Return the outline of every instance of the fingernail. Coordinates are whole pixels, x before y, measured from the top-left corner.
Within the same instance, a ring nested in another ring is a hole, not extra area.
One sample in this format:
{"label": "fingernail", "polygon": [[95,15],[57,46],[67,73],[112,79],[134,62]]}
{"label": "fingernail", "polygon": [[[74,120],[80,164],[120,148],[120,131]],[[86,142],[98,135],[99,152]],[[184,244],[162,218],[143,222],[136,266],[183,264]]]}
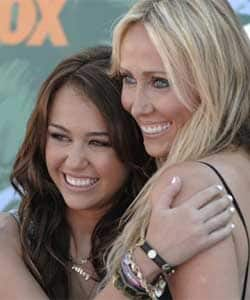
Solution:
{"label": "fingernail", "polygon": [[171,184],[175,184],[177,182],[178,178],[177,176],[174,176],[171,181]]}
{"label": "fingernail", "polygon": [[226,197],[231,201],[229,202],[233,202],[233,197],[230,195],[226,195]]}
{"label": "fingernail", "polygon": [[221,185],[216,185],[216,186],[219,191],[223,191],[223,186]]}
{"label": "fingernail", "polygon": [[235,224],[233,222],[231,225],[232,230],[233,229],[235,228]]}
{"label": "fingernail", "polygon": [[233,213],[235,212],[235,207],[231,206],[229,209],[230,212]]}

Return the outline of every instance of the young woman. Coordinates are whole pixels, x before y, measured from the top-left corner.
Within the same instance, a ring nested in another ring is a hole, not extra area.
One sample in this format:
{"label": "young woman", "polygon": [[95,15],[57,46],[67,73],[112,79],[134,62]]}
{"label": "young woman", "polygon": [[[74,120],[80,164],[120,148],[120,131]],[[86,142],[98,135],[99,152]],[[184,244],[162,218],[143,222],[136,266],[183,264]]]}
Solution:
{"label": "young woman", "polygon": [[[250,205],[249,201],[250,171],[250,53],[249,40],[239,23],[233,11],[226,0],[139,0],[120,21],[115,29],[113,44],[113,72],[120,75],[123,80],[122,103],[124,107],[136,120],[142,132],[146,151],[157,159],[160,169],[151,179],[137,198],[136,203],[130,210],[129,216],[133,216],[133,221],[128,223],[116,242],[109,259],[110,273],[125,272],[125,282],[130,280],[127,275],[133,272],[124,268],[127,254],[141,238],[154,247],[169,263],[174,265],[173,252],[167,244],[169,229],[166,229],[166,239],[162,234],[167,220],[164,214],[154,217],[158,211],[153,207],[150,224],[151,199],[157,199],[173,175],[179,175],[183,181],[183,188],[174,202],[174,207],[187,203],[191,195],[212,184],[222,184],[233,199],[237,212],[234,217],[236,228],[231,236],[207,250],[200,253],[178,268],[176,274],[169,279],[169,286],[174,300],[218,299],[223,300],[250,299],[250,289],[248,281],[249,251]],[[157,265],[142,263],[141,257],[142,248],[137,246],[134,252],[134,259],[142,271],[146,280],[151,278],[150,274],[157,271]],[[140,279],[133,279],[141,289]],[[110,294],[107,288],[106,296]],[[142,225],[141,220],[146,220]]]}
{"label": "young woman", "polygon": [[[1,216],[0,246],[1,244],[0,258],[1,262],[0,281],[6,283],[0,287],[0,297],[4,299],[91,299],[96,291],[96,287],[106,273],[105,262],[112,243],[122,230],[121,217],[155,169],[154,161],[145,153],[142,137],[138,126],[120,104],[120,81],[110,78],[108,74],[111,52],[110,47],[98,47],[85,51],[66,60],[59,64],[42,86],[27,128],[26,136],[17,155],[11,178],[14,186],[22,196],[22,200],[15,225],[12,215]],[[169,209],[171,202],[180,189],[180,179],[175,178],[175,183],[171,184],[162,192],[160,202],[163,206],[156,219],[164,212],[168,212],[166,227],[179,229],[179,237],[174,231],[168,235],[169,249],[178,250],[173,257],[178,265],[197,253],[230,235],[231,202],[217,186],[213,186],[192,197],[189,206],[185,204],[174,210]],[[215,196],[220,205],[212,206],[208,203]],[[213,224],[213,234],[209,223],[208,218]]]}
{"label": "young woman", "polygon": [[69,58],[59,64],[42,86],[34,109],[29,121],[25,139],[17,155],[11,179],[14,186],[23,197],[18,211],[23,259],[37,281],[51,299],[79,299],[79,295],[86,299],[90,298],[95,286],[105,274],[105,253],[110,247],[111,243],[120,231],[119,220],[123,213],[155,169],[154,162],[146,155],[139,130],[130,116],[124,111],[119,103],[120,97],[120,82],[110,79],[106,73],[109,63],[111,51],[109,47],[98,47]]}

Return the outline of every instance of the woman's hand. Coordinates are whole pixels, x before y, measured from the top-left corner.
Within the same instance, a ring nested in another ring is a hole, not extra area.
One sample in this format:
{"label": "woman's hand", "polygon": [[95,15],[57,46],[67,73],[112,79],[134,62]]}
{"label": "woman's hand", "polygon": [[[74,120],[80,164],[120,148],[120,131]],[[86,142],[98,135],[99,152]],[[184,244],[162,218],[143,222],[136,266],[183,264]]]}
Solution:
{"label": "woman's hand", "polygon": [[172,181],[171,185],[167,186],[166,190],[157,201],[153,201],[152,206],[152,211],[149,226],[147,232],[146,239],[171,266],[176,266],[181,264],[202,251],[210,247],[229,236],[234,226],[231,222],[234,209],[232,205],[232,197],[226,194],[222,186],[216,185],[209,187],[196,194],[179,206],[171,209],[171,204],[173,200],[177,195],[181,188],[181,181],[179,177],[174,177]]}

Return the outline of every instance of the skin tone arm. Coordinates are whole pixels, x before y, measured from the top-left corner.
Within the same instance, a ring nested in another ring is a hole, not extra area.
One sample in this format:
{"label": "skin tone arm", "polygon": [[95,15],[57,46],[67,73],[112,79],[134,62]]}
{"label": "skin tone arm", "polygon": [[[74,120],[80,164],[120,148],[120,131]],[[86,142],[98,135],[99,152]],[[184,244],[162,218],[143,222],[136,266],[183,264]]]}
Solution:
{"label": "skin tone arm", "polygon": [[[185,263],[178,267],[175,275],[170,278],[170,289],[174,300],[209,300],[213,299],[228,300],[240,300],[239,272],[237,262],[236,251],[232,234],[228,236],[211,248],[200,252]],[[190,198],[194,192],[197,192],[212,184],[220,183],[218,179],[210,174],[210,172],[205,168],[193,163],[185,163],[171,169],[162,177],[158,187],[153,192],[155,197],[159,196],[164,186],[164,182],[170,179],[173,174],[181,174],[183,181],[183,188],[176,198],[174,206],[178,206],[190,202]],[[172,255],[171,251],[166,244],[160,243],[159,236],[150,234],[153,232],[157,233],[162,226],[163,218],[162,220],[158,214],[158,218],[152,218],[154,222],[151,221],[148,232],[148,237],[150,241],[155,248],[160,250],[160,253],[166,253],[170,258]],[[213,201],[210,205],[216,205],[217,201]],[[225,210],[225,215],[231,211]]]}
{"label": "skin tone arm", "polygon": [[[28,299],[34,299],[43,300],[48,299],[27,269],[22,261],[21,252],[18,235],[18,229],[17,225],[12,217],[8,215],[2,215],[0,218],[0,224],[1,228],[0,235],[0,245],[1,249],[0,256],[0,260],[3,264],[2,272],[0,270],[0,282],[9,282],[9,285],[0,286],[0,298],[6,298],[15,300]],[[199,235],[195,234],[195,225],[191,231],[184,230],[187,224],[182,225],[179,221],[184,215],[189,225],[194,224],[194,216],[186,214],[190,208],[188,205],[181,206],[173,212],[172,217],[169,207],[173,198],[177,195],[181,187],[181,183],[178,179],[175,184],[170,185],[165,189],[160,198],[161,206],[163,202],[165,206],[164,212],[169,213],[169,219],[168,226],[178,227],[180,232],[184,232],[179,242],[176,240],[176,236],[171,238],[169,234],[169,244],[168,248],[180,248],[183,250],[177,253],[177,258],[172,255],[172,259],[181,263],[198,252],[214,244],[218,240],[214,239],[205,239],[206,233]],[[127,299],[121,292],[115,289],[111,283],[94,299],[99,300],[110,298],[110,300],[114,299],[118,300]],[[158,271],[153,263],[142,253],[137,253],[138,263],[146,267],[147,274],[154,274]],[[197,196],[190,199],[190,203],[194,203],[199,202],[203,199],[210,199],[212,192],[203,191]],[[200,245],[195,249],[189,250],[190,246],[190,238],[195,243]],[[217,214],[216,207],[211,211],[212,215]],[[218,194],[218,190],[213,186],[213,190]],[[226,232],[224,235],[219,235],[220,239],[226,236]],[[224,221],[228,222],[229,218]],[[163,227],[167,230],[166,226]],[[162,240],[161,235],[159,238]]]}
{"label": "skin tone arm", "polygon": [[[201,252],[229,236],[232,230],[230,221],[232,217],[232,213],[229,209],[231,206],[231,201],[226,194],[216,203],[219,205],[207,204],[214,198],[218,198],[223,192],[217,185],[213,185],[205,190],[203,190],[193,196],[189,195],[189,199],[187,206],[183,205],[178,207],[178,213],[176,209],[169,209],[173,195],[175,195],[180,184],[178,177],[175,186],[160,189],[162,193],[156,193],[158,198],[152,197],[159,200],[153,206],[152,215],[149,228],[147,235],[147,239],[153,246],[157,245],[156,249],[162,249],[161,253],[167,253],[164,258],[172,265],[179,265],[198,253],[197,248]],[[139,247],[135,252],[136,260],[144,274],[149,281],[154,278],[159,272],[158,267],[146,257]],[[121,294],[121,292],[115,289],[111,283],[94,299],[99,300],[105,299],[116,300],[128,299]],[[177,212],[179,220],[185,220],[182,226],[172,221]],[[207,228],[204,224],[203,220],[208,218],[214,216],[216,211],[219,212],[226,211],[212,218],[207,224]],[[207,230],[217,228],[219,224],[224,225],[221,229],[216,231],[212,234],[207,235]],[[183,292],[183,298],[173,296],[173,299],[194,300],[192,293],[189,299]],[[166,233],[168,240],[161,238],[164,234],[162,224],[165,224]],[[158,244],[163,241],[165,248]],[[195,208],[201,206],[204,208],[198,210]],[[180,271],[175,273],[179,275]],[[184,286],[187,283],[183,281]],[[212,298],[216,300],[221,298]],[[189,211],[189,216],[186,212]],[[173,278],[177,277],[174,274]],[[202,298],[197,297],[199,300]],[[166,179],[169,181],[169,177]]]}

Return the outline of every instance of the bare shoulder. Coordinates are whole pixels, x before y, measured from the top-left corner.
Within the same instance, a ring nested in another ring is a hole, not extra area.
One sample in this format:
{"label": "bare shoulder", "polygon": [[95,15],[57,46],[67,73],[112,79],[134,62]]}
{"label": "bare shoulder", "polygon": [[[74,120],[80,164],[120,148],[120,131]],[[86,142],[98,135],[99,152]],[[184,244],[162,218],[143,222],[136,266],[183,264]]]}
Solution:
{"label": "bare shoulder", "polygon": [[[235,245],[232,236],[221,241],[211,248],[205,250],[193,257],[187,262],[179,267],[175,275],[170,281],[170,288],[174,299],[182,300],[193,299],[191,300],[201,299],[205,300],[210,299],[239,299],[240,289],[238,274],[239,269]],[[178,195],[173,206],[177,206],[184,202],[188,201],[196,193],[214,184],[221,184],[220,179],[206,166],[198,162],[185,162],[169,167],[162,175],[156,183],[153,192],[160,194],[171,181],[174,176],[179,176],[183,183],[181,192]]]}
{"label": "bare shoulder", "polygon": [[20,245],[19,234],[19,230],[18,225],[16,221],[12,215],[8,213],[0,213],[0,245],[1,249],[6,248],[11,249],[19,252],[20,254],[20,249],[21,249]]}
{"label": "bare shoulder", "polygon": [[23,258],[19,238],[19,230],[18,225],[16,221],[13,216],[8,213],[0,213],[0,266],[1,264],[0,273],[0,282],[4,282],[4,284],[0,284],[0,299],[6,299],[19,300],[23,299],[30,300],[36,299],[37,300],[49,300],[39,285],[28,269],[23,260]]}
{"label": "bare shoulder", "polygon": [[202,163],[189,161],[173,165],[163,172],[163,173],[157,181],[154,186],[153,191],[155,197],[159,197],[162,192],[166,187],[170,183],[174,176],[180,177],[182,182],[182,187],[181,191],[176,198],[174,202],[174,206],[177,206],[184,202],[189,200],[195,193],[199,192],[208,187],[215,184],[221,184],[220,180],[206,167]]}

